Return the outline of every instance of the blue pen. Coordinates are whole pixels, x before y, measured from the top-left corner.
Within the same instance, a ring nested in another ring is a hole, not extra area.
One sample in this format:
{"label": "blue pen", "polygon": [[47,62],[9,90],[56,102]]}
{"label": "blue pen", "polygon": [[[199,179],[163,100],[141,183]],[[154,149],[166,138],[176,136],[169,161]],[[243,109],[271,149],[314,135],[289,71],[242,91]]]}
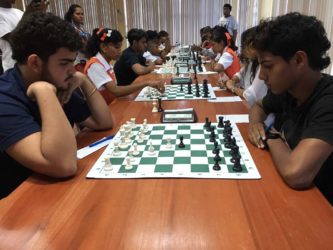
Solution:
{"label": "blue pen", "polygon": [[114,135],[110,135],[110,136],[105,137],[100,140],[93,143],[89,145],[89,147],[93,147],[108,140],[109,140],[113,139]]}

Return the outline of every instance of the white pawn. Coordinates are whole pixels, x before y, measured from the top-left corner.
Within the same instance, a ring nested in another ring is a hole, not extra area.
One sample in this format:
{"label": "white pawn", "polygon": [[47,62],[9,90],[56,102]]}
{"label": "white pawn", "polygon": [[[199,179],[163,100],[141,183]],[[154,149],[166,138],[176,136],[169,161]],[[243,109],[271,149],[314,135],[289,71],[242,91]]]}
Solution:
{"label": "white pawn", "polygon": [[138,137],[137,142],[140,144],[144,142],[144,137],[143,133],[140,132]]}
{"label": "white pawn", "polygon": [[132,170],[133,168],[132,163],[131,165],[131,160],[128,156],[128,158],[126,158],[126,161],[125,170]]}
{"label": "white pawn", "polygon": [[127,145],[125,136],[122,136],[121,139],[121,143],[120,141],[119,148],[122,149],[127,149],[128,147],[128,143]]}
{"label": "white pawn", "polygon": [[154,99],[152,104],[153,106],[152,112],[154,112],[152,113],[158,112],[157,106],[157,102],[156,99]]}
{"label": "white pawn", "polygon": [[137,147],[138,147],[137,143],[134,143],[133,146],[133,155],[135,156],[137,156],[141,153],[139,152]]}
{"label": "white pawn", "polygon": [[133,130],[136,126],[136,118],[132,118],[130,119],[132,126],[132,128]]}
{"label": "white pawn", "polygon": [[114,149],[112,153],[113,156],[120,156],[121,154],[121,152],[119,150],[119,141],[114,141],[113,145],[114,143]]}
{"label": "white pawn", "polygon": [[129,156],[131,162],[134,162],[135,160],[133,157],[133,150],[129,150],[128,152],[128,156]]}
{"label": "white pawn", "polygon": [[113,170],[113,167],[110,160],[110,157],[105,157],[104,160],[104,170],[105,172],[109,172]]}
{"label": "white pawn", "polygon": [[147,152],[151,155],[155,155],[155,149],[153,145],[152,146],[152,141],[150,141],[150,145],[148,149],[149,152]]}
{"label": "white pawn", "polygon": [[171,149],[172,147],[171,143],[171,139],[169,136],[167,139],[166,137],[167,145],[166,143],[166,148]]}

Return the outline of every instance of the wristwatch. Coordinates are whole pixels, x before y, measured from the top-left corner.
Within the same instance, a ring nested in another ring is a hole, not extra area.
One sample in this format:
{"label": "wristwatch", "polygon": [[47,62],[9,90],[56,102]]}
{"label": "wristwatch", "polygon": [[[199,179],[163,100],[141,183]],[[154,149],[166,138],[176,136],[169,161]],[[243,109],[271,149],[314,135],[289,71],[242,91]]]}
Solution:
{"label": "wristwatch", "polygon": [[269,139],[276,139],[281,138],[281,135],[278,133],[267,133],[266,136],[266,141]]}

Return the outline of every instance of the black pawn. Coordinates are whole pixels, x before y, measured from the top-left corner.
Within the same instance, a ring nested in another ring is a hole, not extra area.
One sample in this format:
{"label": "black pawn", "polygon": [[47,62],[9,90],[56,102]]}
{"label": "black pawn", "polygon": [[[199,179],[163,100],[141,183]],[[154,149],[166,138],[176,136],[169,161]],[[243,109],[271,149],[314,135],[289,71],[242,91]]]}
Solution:
{"label": "black pawn", "polygon": [[214,130],[212,130],[210,134],[210,138],[209,136],[210,140],[210,142],[215,142],[216,135],[215,134]]}
{"label": "black pawn", "polygon": [[177,73],[176,73],[178,77],[179,73],[179,67],[177,65]]}
{"label": "black pawn", "polygon": [[234,165],[232,169],[234,170],[232,171],[238,172],[242,172],[243,169],[240,163],[240,158],[235,158],[235,160]]}
{"label": "black pawn", "polygon": [[183,92],[183,83],[181,83],[180,86],[180,91]]}
{"label": "black pawn", "polygon": [[215,150],[219,149],[219,146],[217,141],[215,141],[214,144],[214,148],[212,152],[214,154],[216,154],[217,151]]}
{"label": "black pawn", "polygon": [[199,89],[196,89],[195,97],[196,95],[196,97],[200,97],[200,93]]}
{"label": "black pawn", "polygon": [[185,146],[185,144],[183,142],[183,136],[180,136],[179,140],[180,138],[180,142],[178,146],[180,148],[184,148]]}
{"label": "black pawn", "polygon": [[219,121],[217,127],[219,128],[223,128],[224,126],[224,122],[223,124],[224,117],[223,116],[219,116],[219,119],[218,117]]}
{"label": "black pawn", "polygon": [[218,149],[216,149],[216,153],[214,159],[214,161],[221,161],[221,157],[219,156],[220,150]]}
{"label": "black pawn", "polygon": [[204,128],[207,128],[209,125],[209,118],[207,117],[206,116],[205,121]]}
{"label": "black pawn", "polygon": [[204,89],[203,88],[203,93],[204,93],[203,97],[206,98],[208,98],[208,90]]}
{"label": "black pawn", "polygon": [[158,112],[163,112],[164,110],[162,107],[162,101],[160,97],[158,100]]}
{"label": "black pawn", "polygon": [[213,170],[217,171],[221,170],[221,168],[219,164],[219,161],[215,161],[215,163],[213,167]]}
{"label": "black pawn", "polygon": [[209,121],[207,126],[206,129],[207,132],[211,132],[211,127],[212,129],[211,122]]}

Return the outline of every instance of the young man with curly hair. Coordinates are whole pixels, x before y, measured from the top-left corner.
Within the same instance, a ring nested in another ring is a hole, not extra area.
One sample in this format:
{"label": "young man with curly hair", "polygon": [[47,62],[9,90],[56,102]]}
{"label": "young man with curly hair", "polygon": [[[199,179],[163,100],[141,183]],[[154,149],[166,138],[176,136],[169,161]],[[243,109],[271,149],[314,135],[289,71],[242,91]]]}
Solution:
{"label": "young man with curly hair", "polygon": [[[35,13],[23,18],[12,33],[10,41],[14,58],[17,62],[14,68],[7,71],[0,78],[0,160],[1,164],[0,187],[0,198],[6,196],[21,182],[33,172],[60,178],[74,175],[77,169],[76,160],[76,141],[72,126],[75,122],[95,130],[112,128],[112,120],[109,110],[102,97],[85,75],[75,71],[73,63],[82,44],[79,36],[67,22],[51,14]],[[76,89],[80,89],[85,98],[79,93]]]}
{"label": "young man with curly hair", "polygon": [[[322,23],[314,17],[303,15],[299,13],[290,13],[271,20],[262,21],[256,30],[256,34],[253,46],[257,52],[261,68],[259,77],[266,83],[270,91],[262,100],[252,107],[250,114],[250,121],[249,138],[251,142],[261,148],[267,147],[271,153],[275,165],[283,180],[292,188],[300,190],[310,188],[314,183],[327,199],[333,204],[333,123],[333,77],[320,72],[330,64],[330,59],[327,55],[327,51],[331,46]],[[276,113],[276,119],[272,128],[264,126],[263,122],[269,113]]]}

